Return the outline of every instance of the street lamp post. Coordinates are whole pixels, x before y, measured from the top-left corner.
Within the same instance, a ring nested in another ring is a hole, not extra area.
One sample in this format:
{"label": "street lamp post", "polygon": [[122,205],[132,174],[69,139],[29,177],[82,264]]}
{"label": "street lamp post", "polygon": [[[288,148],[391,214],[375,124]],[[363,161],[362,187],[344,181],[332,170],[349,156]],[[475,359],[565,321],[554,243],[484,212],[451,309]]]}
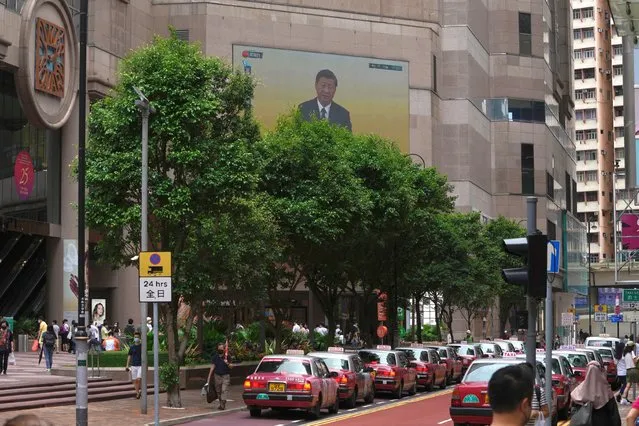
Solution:
{"label": "street lamp post", "polygon": [[[133,87],[140,99],[136,100],[135,104],[140,111],[142,118],[142,135],[141,206],[141,252],[148,251],[148,123],[149,115],[155,112],[154,108],[150,106],[149,101],[143,93],[138,88]],[[147,414],[147,373],[148,369],[147,348],[147,331],[146,327],[147,309],[147,302],[142,302],[140,307],[141,313],[141,324],[140,328],[141,346],[141,364],[142,364],[140,409],[142,414]],[[154,370],[154,387],[156,390],[154,393],[155,419],[155,423],[158,424],[158,408],[159,402],[157,390],[159,387],[157,366]],[[157,323],[157,305],[155,302],[153,311],[154,319]],[[154,344],[156,344],[157,336],[157,326],[154,330]],[[154,358],[157,353],[157,345],[154,351]]]}
{"label": "street lamp post", "polygon": [[592,294],[591,287],[591,251],[589,238],[590,232],[590,221],[592,217],[587,218],[587,238],[588,252],[587,265],[588,271],[587,269],[588,275],[588,298],[587,296],[588,304],[588,308],[589,316],[588,323],[589,335],[592,335],[592,307],[591,292]]}

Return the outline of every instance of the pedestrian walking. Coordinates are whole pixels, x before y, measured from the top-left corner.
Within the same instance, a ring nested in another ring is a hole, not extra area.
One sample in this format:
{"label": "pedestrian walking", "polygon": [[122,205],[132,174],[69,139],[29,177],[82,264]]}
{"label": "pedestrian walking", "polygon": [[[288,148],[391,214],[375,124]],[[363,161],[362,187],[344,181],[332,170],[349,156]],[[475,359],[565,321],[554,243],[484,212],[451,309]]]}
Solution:
{"label": "pedestrian walking", "polygon": [[124,332],[127,337],[131,337],[134,335],[135,331],[134,320],[131,318],[128,319],[128,323],[125,327]]}
{"label": "pedestrian walking", "polygon": [[[618,392],[616,396],[616,401],[624,405],[628,404],[627,403],[625,398],[622,402],[622,396],[627,385],[627,370],[625,357],[624,356],[627,348],[624,344],[624,350],[623,350],[620,358],[617,362],[617,375],[620,387]],[[630,352],[631,350],[629,347],[628,349]]]}
{"label": "pedestrian walking", "polygon": [[[230,370],[233,365],[229,363],[228,352],[228,340],[226,344],[220,343],[217,346],[217,353],[214,354],[212,358],[212,365],[210,369],[206,385],[204,386],[214,386],[219,399],[218,410],[225,410],[225,407],[228,395],[228,388],[230,384]],[[213,382],[210,381],[213,377]]]}
{"label": "pedestrian walking", "polygon": [[6,375],[7,373],[7,367],[9,362],[9,358],[12,351],[12,347],[13,335],[11,331],[8,326],[8,322],[5,320],[0,321],[0,373]]}
{"label": "pedestrian walking", "polygon": [[488,384],[488,395],[493,416],[491,426],[524,426],[531,419],[533,391],[535,385],[534,376],[529,367],[524,364],[506,366],[498,370],[493,374]]}
{"label": "pedestrian walking", "polygon": [[[583,419],[587,421],[586,423],[578,423],[593,426],[621,426],[621,420],[614,394],[611,389],[608,383],[605,375],[600,369],[596,361],[593,361],[588,364],[588,369],[584,381],[575,388],[571,393],[571,398],[574,404],[579,407],[573,417],[573,419]],[[589,422],[587,417],[590,417]]]}
{"label": "pedestrian walking", "polygon": [[46,369],[49,374],[52,367],[53,357],[53,353],[55,349],[56,341],[56,336],[54,330],[53,325],[49,325],[46,332],[43,335],[42,339],[43,347],[42,349],[44,353]]}
{"label": "pedestrian walking", "polygon": [[639,383],[639,370],[636,366],[637,358],[634,353],[635,349],[635,343],[630,339],[626,344],[624,349],[622,358],[626,371],[626,384],[623,391],[619,391],[621,396],[620,401],[621,405],[629,405],[628,394],[631,387]]}
{"label": "pedestrian walking", "polygon": [[54,333],[56,337],[55,350],[56,353],[59,353],[59,349],[58,345],[60,333],[60,328],[58,324],[57,325],[57,320],[53,320],[52,322]]}
{"label": "pedestrian walking", "polygon": [[69,344],[68,352],[71,353],[75,354],[76,350],[75,336],[77,331],[77,324],[75,320],[72,320],[71,326],[69,330],[68,338]]}
{"label": "pedestrian walking", "polygon": [[133,344],[129,348],[125,370],[130,373],[132,383],[133,383],[136,394],[136,399],[139,399],[141,395],[140,382],[141,384],[141,342],[140,333],[136,331],[134,334]]}
{"label": "pedestrian walking", "polygon": [[62,342],[62,351],[68,351],[69,347],[69,341],[70,327],[67,319],[63,319],[62,324],[60,328],[60,332],[59,332]]}

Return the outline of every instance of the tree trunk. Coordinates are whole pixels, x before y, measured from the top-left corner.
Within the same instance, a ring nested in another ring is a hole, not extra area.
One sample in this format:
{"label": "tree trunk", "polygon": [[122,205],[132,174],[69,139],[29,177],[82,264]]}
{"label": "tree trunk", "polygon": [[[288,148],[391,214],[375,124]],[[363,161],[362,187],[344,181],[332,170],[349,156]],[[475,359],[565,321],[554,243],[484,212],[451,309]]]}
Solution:
{"label": "tree trunk", "polygon": [[467,324],[467,328],[468,330],[472,330],[472,321],[474,314],[469,311],[467,311],[467,315],[465,319],[466,319]]}
{"label": "tree trunk", "polygon": [[199,307],[196,313],[197,317],[197,343],[198,353],[201,355],[204,351],[204,310],[203,306],[199,306]]}
{"label": "tree trunk", "polygon": [[[434,306],[435,314],[435,319],[436,335],[439,341],[443,341],[442,336],[440,323],[441,319],[441,311],[439,307],[438,298],[436,294],[432,297],[432,301]],[[451,335],[452,337],[452,332]]]}
{"label": "tree trunk", "polygon": [[[177,325],[177,313],[178,301],[175,300],[169,304],[167,304],[163,310],[166,328],[169,362],[174,363],[178,366],[177,371],[179,377],[179,367],[180,363],[179,356],[179,345]],[[167,407],[182,408],[182,405],[179,385],[167,388],[167,403],[166,401]],[[156,333],[158,330],[154,330]]]}
{"label": "tree trunk", "polygon": [[273,312],[275,322],[274,326],[275,346],[274,353],[278,354],[282,352],[282,338],[281,334],[282,330],[282,323],[280,315],[276,314],[274,309]]}
{"label": "tree trunk", "polygon": [[422,297],[420,294],[419,296],[415,296],[415,315],[416,317],[415,326],[417,337],[417,342],[422,343],[423,341],[422,331],[423,329],[423,323],[421,309],[420,309]]}

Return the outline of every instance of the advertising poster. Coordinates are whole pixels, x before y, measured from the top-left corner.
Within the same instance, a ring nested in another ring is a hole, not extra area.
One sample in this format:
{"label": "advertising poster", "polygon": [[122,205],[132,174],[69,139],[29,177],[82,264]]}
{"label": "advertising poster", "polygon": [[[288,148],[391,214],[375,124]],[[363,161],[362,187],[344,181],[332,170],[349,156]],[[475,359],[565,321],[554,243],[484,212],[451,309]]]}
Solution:
{"label": "advertising poster", "polygon": [[34,179],[35,177],[33,163],[32,159],[28,151],[21,151],[16,157],[14,167],[14,180],[16,191],[20,200],[27,200],[32,192],[34,185]]}
{"label": "advertising poster", "polygon": [[622,214],[621,219],[621,230],[622,248],[625,250],[635,250],[639,249],[639,215],[628,213],[626,214]]}
{"label": "advertising poster", "polygon": [[91,299],[91,323],[99,326],[103,324],[106,318],[106,299]]}
{"label": "advertising poster", "polygon": [[255,116],[265,129],[274,129],[278,116],[298,107],[305,118],[317,117],[346,128],[356,133],[374,133],[394,141],[403,152],[409,152],[409,93],[408,62],[373,58],[329,54],[241,45],[233,45],[233,64],[240,70],[255,77],[257,83],[253,104]]}
{"label": "advertising poster", "polygon": [[63,312],[64,318],[68,319],[69,323],[73,320],[78,321],[78,263],[77,241],[73,239],[65,239],[63,242],[63,281]]}

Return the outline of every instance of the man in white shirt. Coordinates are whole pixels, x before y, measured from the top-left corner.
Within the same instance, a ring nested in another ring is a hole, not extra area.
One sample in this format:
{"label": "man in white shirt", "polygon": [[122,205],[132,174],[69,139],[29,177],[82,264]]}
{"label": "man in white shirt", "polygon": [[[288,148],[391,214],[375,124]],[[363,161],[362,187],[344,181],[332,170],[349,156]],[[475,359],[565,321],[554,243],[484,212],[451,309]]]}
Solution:
{"label": "man in white shirt", "polygon": [[295,321],[292,330],[293,333],[298,333],[302,330],[301,329],[300,325],[296,322]]}

